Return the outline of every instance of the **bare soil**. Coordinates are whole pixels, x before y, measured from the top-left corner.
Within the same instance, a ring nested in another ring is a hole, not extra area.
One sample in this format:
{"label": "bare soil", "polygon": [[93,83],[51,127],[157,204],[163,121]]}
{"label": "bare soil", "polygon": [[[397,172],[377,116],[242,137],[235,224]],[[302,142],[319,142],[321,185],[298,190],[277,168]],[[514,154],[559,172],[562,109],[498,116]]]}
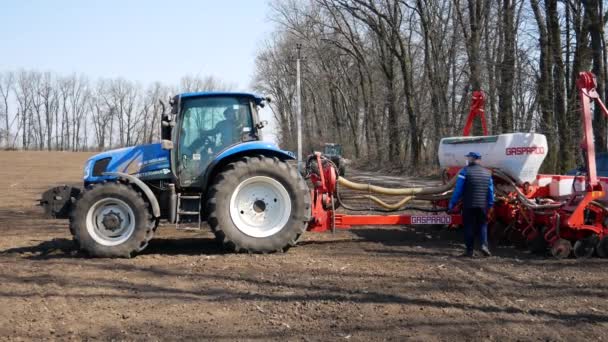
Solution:
{"label": "bare soil", "polygon": [[[571,259],[561,261],[539,257],[508,247],[497,248],[492,258],[465,259],[458,257],[462,249],[460,232],[436,227],[371,227],[333,234],[306,233],[300,246],[285,253],[268,255],[223,254],[208,232],[178,231],[168,225],[160,226],[158,235],[143,254],[131,259],[91,259],[74,250],[65,221],[44,219],[35,201],[43,190],[56,184],[80,182],[83,164],[89,154],[48,152],[0,152],[0,234],[0,340],[289,340],[299,341],[438,340],[535,340],[576,341],[608,339],[608,262],[604,259],[577,260]],[[407,178],[364,173],[352,178],[375,180],[402,185],[413,181]]]}

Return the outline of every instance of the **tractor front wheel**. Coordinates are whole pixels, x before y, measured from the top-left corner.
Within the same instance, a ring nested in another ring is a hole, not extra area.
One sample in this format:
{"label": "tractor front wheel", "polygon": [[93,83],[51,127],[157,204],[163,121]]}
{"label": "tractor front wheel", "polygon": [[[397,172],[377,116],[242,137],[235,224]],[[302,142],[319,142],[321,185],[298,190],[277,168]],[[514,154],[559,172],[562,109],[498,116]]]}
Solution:
{"label": "tractor front wheel", "polygon": [[225,170],[218,175],[208,194],[207,211],[209,216],[207,220],[217,238],[226,248],[237,252],[266,253],[285,250],[294,245],[306,228],[311,216],[311,200],[307,185],[296,169],[275,158],[261,156],[257,157],[247,157],[237,162],[229,164]]}
{"label": "tractor front wheel", "polygon": [[107,183],[95,185],[84,192],[75,203],[75,207],[70,216],[70,230],[79,248],[92,256],[99,257],[130,257],[144,249],[153,235],[156,223],[140,193],[129,186],[121,183]]}

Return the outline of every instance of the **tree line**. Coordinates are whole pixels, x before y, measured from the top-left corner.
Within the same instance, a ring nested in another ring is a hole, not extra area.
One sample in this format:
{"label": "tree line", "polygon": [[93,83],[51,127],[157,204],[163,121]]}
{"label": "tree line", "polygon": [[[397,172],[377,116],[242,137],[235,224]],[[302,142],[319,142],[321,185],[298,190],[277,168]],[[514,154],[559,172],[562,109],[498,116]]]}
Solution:
{"label": "tree line", "polygon": [[32,70],[0,71],[0,146],[6,149],[28,149],[69,151],[100,150],[158,141],[160,118],[162,108],[159,99],[167,103],[170,96],[182,92],[218,90],[228,90],[235,87],[214,77],[183,76],[177,87],[155,82],[146,86],[121,78],[92,80],[83,75],[72,75],[64,76],[51,72],[43,72]]}
{"label": "tree line", "polygon": [[[308,150],[320,148],[322,142],[342,143],[347,157],[384,165],[388,162],[402,168],[415,168],[436,164],[436,151],[441,137],[460,135],[468,112],[472,92],[481,89],[487,94],[485,111],[491,133],[536,131],[546,135],[550,145],[549,154],[544,164],[545,171],[563,171],[574,166],[580,153],[578,146],[581,137],[580,114],[575,82],[579,72],[590,70],[597,76],[598,90],[602,97],[607,97],[607,70],[604,30],[607,14],[602,0],[276,0],[271,3],[271,18],[275,24],[275,31],[262,47],[256,58],[255,88],[273,97],[280,142],[285,148],[294,149],[296,129],[295,86],[296,46],[301,45],[302,63],[303,142]],[[598,151],[606,151],[606,119],[596,111],[594,126]],[[481,134],[477,126],[473,133]]]}

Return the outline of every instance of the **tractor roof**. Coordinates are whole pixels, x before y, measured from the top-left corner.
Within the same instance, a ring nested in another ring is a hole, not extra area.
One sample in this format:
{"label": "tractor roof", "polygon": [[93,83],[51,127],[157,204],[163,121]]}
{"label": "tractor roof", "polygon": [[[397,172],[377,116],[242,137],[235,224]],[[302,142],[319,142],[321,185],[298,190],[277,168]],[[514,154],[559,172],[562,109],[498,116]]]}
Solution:
{"label": "tractor roof", "polygon": [[248,97],[250,97],[255,101],[257,105],[261,105],[265,99],[262,97],[251,93],[237,92],[232,92],[210,91],[208,92],[192,92],[179,94],[181,98],[192,98],[201,97],[224,96]]}

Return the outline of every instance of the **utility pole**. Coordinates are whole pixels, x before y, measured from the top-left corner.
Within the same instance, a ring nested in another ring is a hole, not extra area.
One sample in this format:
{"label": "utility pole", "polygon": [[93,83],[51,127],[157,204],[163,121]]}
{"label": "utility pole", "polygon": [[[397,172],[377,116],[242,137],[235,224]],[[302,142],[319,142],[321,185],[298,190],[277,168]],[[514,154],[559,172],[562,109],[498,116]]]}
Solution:
{"label": "utility pole", "polygon": [[296,108],[297,122],[297,156],[298,170],[301,174],[302,170],[302,121],[301,88],[301,74],[300,66],[301,56],[301,49],[302,45],[299,43],[295,45],[297,50],[296,71],[296,102],[297,110]]}

